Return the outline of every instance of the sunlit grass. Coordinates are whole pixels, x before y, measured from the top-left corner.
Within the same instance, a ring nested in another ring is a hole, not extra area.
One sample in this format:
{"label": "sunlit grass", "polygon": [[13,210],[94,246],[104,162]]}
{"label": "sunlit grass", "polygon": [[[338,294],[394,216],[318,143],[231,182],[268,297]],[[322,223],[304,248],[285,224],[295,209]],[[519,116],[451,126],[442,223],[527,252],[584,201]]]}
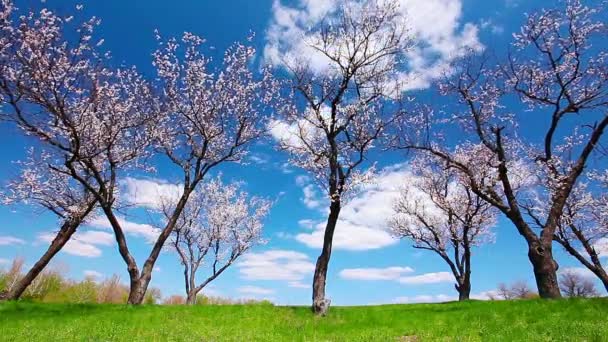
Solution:
{"label": "sunlit grass", "polygon": [[237,341],[431,341],[608,341],[608,299],[587,300],[488,302],[478,302],[357,307],[332,307],[329,316],[324,318],[313,317],[307,307],[275,307],[268,305],[221,306],[153,306],[131,307],[119,305],[80,305],[13,303],[0,304],[0,340],[7,341]]}

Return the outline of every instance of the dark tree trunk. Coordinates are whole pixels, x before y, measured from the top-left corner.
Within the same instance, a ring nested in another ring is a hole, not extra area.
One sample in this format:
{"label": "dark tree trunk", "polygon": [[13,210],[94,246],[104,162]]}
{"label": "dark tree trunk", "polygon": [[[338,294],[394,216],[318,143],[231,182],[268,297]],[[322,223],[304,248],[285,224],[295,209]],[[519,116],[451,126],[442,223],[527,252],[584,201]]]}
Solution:
{"label": "dark tree trunk", "polygon": [[532,264],[536,281],[539,297],[546,299],[556,299],[562,297],[559,288],[557,275],[558,263],[553,259],[552,252],[552,247],[550,243],[547,245],[543,245],[540,241],[530,244],[528,253],[529,259]]}
{"label": "dark tree trunk", "polygon": [[539,296],[544,299],[556,299],[562,297],[559,287],[557,275],[558,264],[553,258],[552,248],[553,234],[554,229],[548,229],[547,226],[539,238],[525,221],[519,212],[519,208],[514,206],[517,212],[517,215],[506,215],[516,227],[518,231],[525,239],[528,245],[528,256],[532,265]]}
{"label": "dark tree trunk", "polygon": [[147,288],[147,285],[145,288],[139,281],[135,281],[135,283],[131,282],[130,290],[128,298],[127,303],[131,305],[141,305],[143,302]]}
{"label": "dark tree trunk", "polygon": [[66,220],[60,229],[57,235],[51,243],[46,252],[41,257],[32,267],[23,278],[20,279],[7,293],[3,294],[0,299],[15,300],[19,299],[29,286],[44,269],[52,259],[65,245],[76,231],[80,223],[75,220]]}
{"label": "dark tree trunk", "polygon": [[31,284],[39,275],[55,256],[67,243],[76,231],[81,223],[95,207],[96,201],[88,203],[86,209],[79,216],[67,219],[65,219],[57,234],[46,251],[36,263],[32,267],[23,278],[22,278],[12,287],[10,291],[0,295],[0,300],[15,300],[19,299]]}
{"label": "dark tree trunk", "polygon": [[312,298],[313,302],[312,309],[315,314],[320,315],[326,315],[331,301],[325,298],[325,293],[326,279],[332,248],[333,237],[341,207],[340,201],[335,201],[331,203],[329,216],[327,222],[324,235],[324,239],[322,252],[317,261],[313,281],[313,294]]}
{"label": "dark tree trunk", "polygon": [[471,290],[470,283],[464,283],[459,285],[458,285],[457,289],[459,294],[459,301],[463,301],[471,299],[470,298],[470,292]]}
{"label": "dark tree trunk", "polygon": [[[471,248],[470,244],[468,240],[468,236],[465,235],[464,258],[464,265],[462,280],[458,286],[457,290],[459,294],[459,301],[470,300],[471,284],[471,253],[470,248]],[[464,233],[468,235],[468,230]]]}
{"label": "dark tree trunk", "polygon": [[604,270],[602,269],[595,273],[602,282],[604,287],[608,293],[608,276]]}

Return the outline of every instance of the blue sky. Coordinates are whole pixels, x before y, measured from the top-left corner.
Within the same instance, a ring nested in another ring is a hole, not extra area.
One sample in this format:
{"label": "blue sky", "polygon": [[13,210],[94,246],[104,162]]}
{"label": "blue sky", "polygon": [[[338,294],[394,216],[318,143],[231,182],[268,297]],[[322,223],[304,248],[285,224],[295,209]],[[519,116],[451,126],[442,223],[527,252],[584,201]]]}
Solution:
{"label": "blue sky", "polygon": [[[446,300],[456,296],[452,280],[442,274],[450,270],[438,257],[430,252],[413,249],[408,241],[393,241],[384,230],[391,199],[407,169],[405,156],[395,153],[374,154],[381,170],[376,187],[363,192],[343,210],[328,276],[328,295],[334,304],[341,305]],[[206,293],[230,297],[269,298],[278,304],[309,304],[311,295],[312,269],[320,248],[314,227],[324,221],[326,203],[304,172],[289,166],[287,156],[274,150],[274,141],[270,138],[255,146],[246,165],[227,165],[221,168],[225,180],[244,180],[247,192],[277,200],[263,228],[268,243],[251,250],[250,257],[263,261],[267,267],[253,268],[237,264],[215,281]],[[209,52],[220,57],[224,49],[235,41],[242,41],[253,31],[260,63],[268,50],[270,33],[280,19],[280,10],[288,8],[308,17],[332,2],[318,0],[283,1],[279,4],[272,0],[243,0],[221,1],[186,0],[165,1],[157,0],[107,0],[103,1],[83,1],[85,16],[94,15],[102,19],[100,34],[116,60],[135,66],[147,73],[152,72],[150,55],[156,47],[153,32],[157,28],[163,36],[178,36],[186,30],[206,38],[209,45],[216,48]],[[499,53],[507,47],[512,32],[517,31],[526,13],[548,3],[541,0],[402,0],[410,16],[416,17],[417,31],[486,47]],[[496,289],[498,283],[524,280],[533,285],[532,270],[526,255],[526,244],[509,223],[502,218],[495,229],[496,243],[475,250],[473,255],[472,294],[482,297],[484,292]],[[30,263],[36,260],[46,246],[44,236],[57,228],[56,218],[40,209],[20,206],[0,207],[0,263],[21,255]],[[57,257],[55,263],[67,265],[70,277],[78,279],[95,272],[104,277],[118,273],[126,283],[128,275],[114,243],[104,234],[89,233]],[[31,142],[17,134],[11,126],[3,123],[0,127],[0,142],[3,152],[0,156],[0,180],[7,180],[19,171],[13,161],[23,158]],[[165,296],[184,293],[182,270],[176,255],[166,252],[160,256],[151,286],[159,287]],[[149,250],[144,234],[132,234],[127,238],[140,262]],[[176,182],[179,173],[161,162],[158,174],[148,176],[160,181]],[[70,0],[48,0],[44,5],[71,14],[78,3]],[[383,280],[361,280],[357,268],[382,269]],[[556,245],[556,254],[562,268],[580,267]],[[145,232],[147,216],[136,211],[127,218]],[[423,99],[432,99],[438,95],[422,86],[410,93]],[[111,232],[101,225],[91,224],[80,232]],[[16,1],[19,8],[43,6],[37,1]],[[345,277],[343,271],[348,269],[353,277]],[[434,15],[427,20],[425,13]]]}

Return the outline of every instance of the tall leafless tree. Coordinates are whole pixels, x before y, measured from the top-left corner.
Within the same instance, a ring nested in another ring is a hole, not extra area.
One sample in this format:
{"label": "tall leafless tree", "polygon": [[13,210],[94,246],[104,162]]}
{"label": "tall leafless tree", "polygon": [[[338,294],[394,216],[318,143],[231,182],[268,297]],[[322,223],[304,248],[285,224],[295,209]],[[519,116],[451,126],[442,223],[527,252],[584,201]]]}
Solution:
{"label": "tall leafless tree", "polygon": [[569,270],[561,273],[559,277],[559,282],[561,290],[565,297],[574,298],[580,297],[584,298],[595,297],[599,294],[598,293],[592,280],[588,279],[577,273]]}

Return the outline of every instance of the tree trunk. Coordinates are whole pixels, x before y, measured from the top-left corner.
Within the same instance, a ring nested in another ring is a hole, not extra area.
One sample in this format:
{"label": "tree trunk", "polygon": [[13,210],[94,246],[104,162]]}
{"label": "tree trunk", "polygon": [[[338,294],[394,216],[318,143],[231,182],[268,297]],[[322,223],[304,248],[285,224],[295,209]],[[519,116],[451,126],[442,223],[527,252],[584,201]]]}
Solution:
{"label": "tree trunk", "polygon": [[330,300],[325,298],[325,293],[326,279],[332,248],[333,237],[341,207],[340,201],[333,201],[330,206],[330,211],[325,230],[323,246],[322,252],[317,261],[313,281],[313,294],[312,298],[313,302],[312,307],[313,312],[318,315],[326,315],[330,304]]}
{"label": "tree trunk", "polygon": [[140,305],[143,303],[147,289],[147,283],[142,282],[142,279],[135,282],[131,282],[130,290],[127,302],[127,304],[132,305]]}
{"label": "tree trunk", "polygon": [[465,238],[464,265],[462,280],[459,284],[458,288],[459,296],[459,301],[470,300],[471,284],[471,253],[470,248],[471,248],[469,243],[468,238]]}
{"label": "tree trunk", "polygon": [[546,299],[554,299],[561,298],[557,275],[558,263],[553,259],[552,252],[552,248],[551,244],[545,245],[543,246],[540,241],[535,243],[529,244],[529,251],[528,255],[533,267],[534,273],[539,294],[540,297]]}
{"label": "tree trunk", "polygon": [[608,276],[604,270],[602,268],[601,272],[596,273],[596,274],[600,279],[602,281],[603,285],[607,292],[608,292]]}
{"label": "tree trunk", "polygon": [[52,259],[65,245],[76,231],[80,223],[80,220],[73,220],[67,219],[62,225],[57,235],[51,243],[46,252],[41,257],[32,267],[23,278],[22,278],[7,292],[0,297],[0,299],[7,300],[15,300],[19,299],[29,286],[44,269]]}
{"label": "tree trunk", "polygon": [[608,291],[608,276],[595,249],[588,239],[583,235],[581,231],[572,224],[571,229],[577,239],[582,245],[592,261],[589,261],[583,256],[581,252],[572,245],[568,239],[555,235],[554,240],[564,247],[564,249],[598,277],[607,291]]}
{"label": "tree trunk", "polygon": [[458,299],[459,301],[468,300],[471,294],[471,285],[469,284],[460,284],[458,287]]}
{"label": "tree trunk", "polygon": [[39,275],[55,256],[67,243],[76,231],[82,222],[96,206],[97,201],[87,202],[85,210],[81,212],[79,216],[65,219],[56,236],[53,240],[45,253],[41,257],[32,267],[23,278],[18,281],[9,291],[0,295],[0,300],[15,300],[19,299],[31,284]]}
{"label": "tree trunk", "polygon": [[195,305],[197,300],[197,293],[194,291],[190,291],[187,295],[187,299],[186,304],[189,305]]}
{"label": "tree trunk", "polygon": [[[124,235],[118,222],[112,225],[119,228],[114,231],[120,233],[119,248],[123,248],[124,253],[123,258],[127,263],[131,280],[131,286],[128,303],[132,305],[138,305],[142,304],[151,279],[154,266],[165,243],[174,229],[176,223],[184,208],[193,189],[199,181],[192,183],[190,188],[186,188],[175,209],[165,227],[161,232],[154,245],[150,254],[146,260],[142,269],[141,273],[137,272],[137,265],[135,261],[128,251]],[[111,217],[115,219],[114,214],[109,210]],[[194,276],[192,273],[190,276]]]}

